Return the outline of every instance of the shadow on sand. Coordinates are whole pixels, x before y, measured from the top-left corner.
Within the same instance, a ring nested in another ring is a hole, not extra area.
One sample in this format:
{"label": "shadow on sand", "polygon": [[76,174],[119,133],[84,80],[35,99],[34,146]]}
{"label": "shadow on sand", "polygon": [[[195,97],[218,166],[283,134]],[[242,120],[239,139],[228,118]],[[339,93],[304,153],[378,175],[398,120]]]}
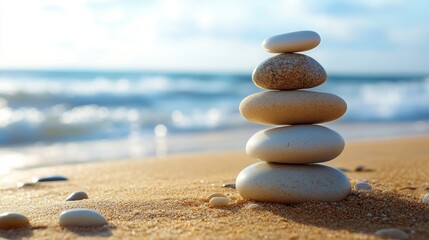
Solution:
{"label": "shadow on sand", "polygon": [[25,227],[23,228],[7,230],[0,230],[0,238],[11,239],[16,239],[31,238],[33,235],[33,229],[30,227]]}
{"label": "shadow on sand", "polygon": [[303,224],[326,228],[334,230],[346,230],[357,233],[374,234],[375,231],[385,228],[398,228],[405,231],[414,239],[429,239],[429,208],[415,199],[406,198],[394,193],[382,193],[378,190],[370,193],[359,193],[353,192],[344,200],[339,202],[325,203],[307,203],[290,205],[278,204],[264,204],[264,208],[275,214],[284,218],[288,221],[292,221]]}
{"label": "shadow on sand", "polygon": [[111,231],[113,227],[112,226],[104,225],[102,226],[96,227],[92,227],[74,226],[66,227],[67,230],[76,234],[80,236],[90,236],[103,237],[107,237],[112,236],[112,231]]}

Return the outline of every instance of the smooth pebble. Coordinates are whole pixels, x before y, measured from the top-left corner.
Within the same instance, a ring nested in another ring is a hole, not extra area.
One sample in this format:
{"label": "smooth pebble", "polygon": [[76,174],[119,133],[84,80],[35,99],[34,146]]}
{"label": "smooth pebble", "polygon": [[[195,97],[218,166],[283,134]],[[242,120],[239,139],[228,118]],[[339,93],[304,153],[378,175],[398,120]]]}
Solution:
{"label": "smooth pebble", "polygon": [[11,229],[25,227],[29,225],[29,221],[27,217],[19,213],[7,213],[9,212],[0,214],[0,229]]}
{"label": "smooth pebble", "polygon": [[107,224],[106,220],[101,214],[94,210],[88,209],[81,208],[77,209],[72,209],[64,211],[60,214],[59,219],[59,224],[62,226],[98,226],[102,225]]}
{"label": "smooth pebble", "polygon": [[318,46],[321,40],[320,36],[316,32],[312,31],[297,31],[299,32],[294,32],[277,35],[267,38],[263,41],[262,46],[266,51],[273,53],[278,53],[297,52],[309,50],[314,48]]}
{"label": "smooth pebble", "polygon": [[361,172],[365,170],[367,168],[363,165],[359,165],[355,167],[355,171],[357,172]]}
{"label": "smooth pebble", "polygon": [[260,208],[260,205],[255,203],[252,203],[248,205],[247,204],[246,209],[253,209]]}
{"label": "smooth pebble", "polygon": [[328,161],[338,156],[343,151],[345,144],[343,138],[336,132],[326,127],[315,125],[294,125],[296,126],[279,127],[262,130],[253,135],[248,141],[246,145],[246,151],[249,156],[268,162],[273,162],[294,164],[313,163],[318,163]]}
{"label": "smooth pebble", "polygon": [[376,236],[389,239],[394,239],[405,240],[409,239],[408,234],[403,231],[399,229],[391,228],[387,228],[389,229],[381,229],[376,231],[375,234]]}
{"label": "smooth pebble", "polygon": [[333,94],[319,92],[300,90],[294,91],[268,91],[256,93],[246,97],[240,104],[240,112],[243,117],[252,122],[263,124],[288,125],[321,123],[335,120],[339,118],[346,112],[347,106],[346,102],[341,98]]}
{"label": "smooth pebble", "polygon": [[354,186],[354,190],[359,191],[371,191],[372,189],[372,187],[369,183],[361,181],[357,181],[355,185]]}
{"label": "smooth pebble", "polygon": [[228,197],[224,194],[222,193],[214,193],[212,194],[207,197],[206,197],[205,201],[208,202],[213,198],[216,197],[226,197],[224,198]]}
{"label": "smooth pebble", "polygon": [[230,198],[224,197],[214,197],[210,199],[209,203],[209,207],[218,207],[227,206],[228,204],[231,200]]}
{"label": "smooth pebble", "polygon": [[351,188],[349,180],[346,175],[339,170],[322,164],[300,165],[281,164],[265,162],[260,162],[251,165],[241,171],[237,177],[236,183],[238,193],[244,198],[251,200],[286,203],[298,203],[310,201],[338,201],[344,199],[349,193]]}
{"label": "smooth pebble", "polygon": [[222,186],[223,188],[227,188],[236,189],[236,184],[234,183],[226,183],[228,184],[223,184]]}
{"label": "smooth pebble", "polygon": [[327,78],[326,70],[316,61],[311,57],[301,54],[284,53],[286,54],[280,54],[267,59],[257,66],[253,72],[252,77],[254,84],[261,88],[273,90],[291,90],[315,87],[325,82]]}
{"label": "smooth pebble", "polygon": [[76,191],[78,192],[75,192],[69,195],[66,199],[66,201],[73,201],[85,199],[88,199],[88,196],[86,192],[80,191]]}
{"label": "smooth pebble", "polygon": [[54,176],[40,177],[33,178],[33,182],[41,182],[58,181],[66,181],[69,179],[63,176],[57,175]]}
{"label": "smooth pebble", "polygon": [[423,195],[422,199],[422,203],[427,204],[425,205],[429,205],[429,193],[427,193]]}

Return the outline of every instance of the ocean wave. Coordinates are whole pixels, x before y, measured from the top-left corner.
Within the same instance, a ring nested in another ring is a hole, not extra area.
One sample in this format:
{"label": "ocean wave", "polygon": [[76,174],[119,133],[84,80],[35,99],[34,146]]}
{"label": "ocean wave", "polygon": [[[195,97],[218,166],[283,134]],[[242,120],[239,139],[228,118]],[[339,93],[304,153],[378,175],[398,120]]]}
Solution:
{"label": "ocean wave", "polygon": [[[152,134],[155,127],[160,124],[166,127],[170,134],[189,132],[199,132],[246,127],[250,124],[239,115],[238,107],[241,100],[248,95],[262,90],[254,86],[249,75],[205,74],[163,74],[91,72],[47,72],[0,72],[0,144],[4,145],[40,142],[76,141],[80,140],[125,138],[131,135]],[[333,76],[324,84],[313,90],[334,93],[345,99],[348,104],[348,111],[338,122],[382,122],[417,121],[429,119],[429,78],[424,76]]]}
{"label": "ocean wave", "polygon": [[0,107],[0,144],[5,145],[35,142],[74,141],[81,140],[122,138],[137,133],[147,133],[151,134],[156,125],[163,124],[173,133],[195,131],[203,131],[226,128],[239,125],[241,119],[236,115],[231,115],[226,109],[212,108],[205,110],[196,108],[185,111],[177,109],[170,112],[163,111],[159,112],[146,109],[142,109],[122,107],[110,108],[93,104],[70,108],[63,105],[56,105],[49,109],[41,110],[34,108],[24,108],[12,109],[7,106]]}

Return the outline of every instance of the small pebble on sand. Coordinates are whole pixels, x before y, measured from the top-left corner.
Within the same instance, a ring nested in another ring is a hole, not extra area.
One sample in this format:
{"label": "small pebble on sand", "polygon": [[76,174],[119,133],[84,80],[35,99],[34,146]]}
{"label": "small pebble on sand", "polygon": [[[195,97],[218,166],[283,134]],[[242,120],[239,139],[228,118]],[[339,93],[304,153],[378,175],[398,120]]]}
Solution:
{"label": "small pebble on sand", "polygon": [[364,165],[358,165],[357,167],[356,165],[355,171],[358,172],[364,171],[366,169]]}
{"label": "small pebble on sand", "polygon": [[408,234],[403,231],[399,229],[391,228],[387,229],[381,229],[376,231],[375,234],[376,236],[388,239],[395,239],[404,240],[409,239],[408,236]]}
{"label": "small pebble on sand", "polygon": [[252,203],[248,205],[247,204],[246,209],[256,209],[262,207],[260,205],[255,203]]}
{"label": "small pebble on sand", "polygon": [[357,191],[371,191],[372,189],[371,185],[369,183],[360,181],[357,181],[355,185],[354,186],[354,190]]}
{"label": "small pebble on sand", "polygon": [[24,227],[29,225],[29,221],[28,218],[21,214],[17,213],[4,213],[0,214],[0,229],[11,229]]}
{"label": "small pebble on sand", "polygon": [[250,201],[247,199],[238,199],[234,201],[234,203],[239,205],[242,204],[248,203]]}
{"label": "small pebble on sand", "polygon": [[108,223],[107,222],[106,220],[101,214],[94,210],[81,208],[79,209],[72,209],[64,211],[60,214],[59,219],[59,224],[62,226],[100,226]]}
{"label": "small pebble on sand", "polygon": [[357,167],[356,165],[355,172],[372,172],[376,170],[367,168],[365,167],[367,166],[362,165],[358,165]]}
{"label": "small pebble on sand", "polygon": [[209,202],[209,207],[218,207],[227,206],[228,204],[231,200],[229,198],[225,197],[213,197]]}
{"label": "small pebble on sand", "polygon": [[227,183],[222,185],[223,188],[227,188],[236,189],[236,184],[234,183]]}
{"label": "small pebble on sand", "polygon": [[207,197],[206,197],[205,201],[208,202],[214,197],[221,197],[228,198],[225,194],[221,193],[214,193],[212,194]]}
{"label": "small pebble on sand", "polygon": [[39,177],[36,177],[32,179],[34,183],[35,182],[40,182],[57,181],[67,181],[68,179],[66,177],[58,175],[54,175],[56,176]]}
{"label": "small pebble on sand", "polygon": [[429,193],[427,193],[423,195],[422,199],[422,203],[427,204],[425,205],[429,205]]}
{"label": "small pebble on sand", "polygon": [[76,191],[78,192],[75,192],[71,194],[67,197],[66,201],[73,201],[85,199],[88,199],[88,196],[86,192],[80,191]]}
{"label": "small pebble on sand", "polygon": [[25,182],[18,182],[17,185],[18,188],[24,188],[31,187],[35,187],[36,185],[35,183]]}

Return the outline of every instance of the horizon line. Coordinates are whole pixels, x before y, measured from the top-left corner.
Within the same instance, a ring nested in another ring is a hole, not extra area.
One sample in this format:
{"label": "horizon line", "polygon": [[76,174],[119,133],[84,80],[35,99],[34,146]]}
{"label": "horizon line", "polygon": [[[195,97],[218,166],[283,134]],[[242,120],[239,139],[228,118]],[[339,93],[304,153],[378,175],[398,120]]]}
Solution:
{"label": "horizon line", "polygon": [[[112,68],[108,69],[98,68],[0,68],[0,73],[15,72],[49,72],[80,73],[78,72],[87,73],[95,73],[99,72],[108,73],[129,73],[164,74],[184,74],[207,75],[252,75],[252,71],[242,71],[220,70],[185,70],[165,69],[123,68]],[[328,73],[328,77],[331,76],[375,76],[373,77],[382,76],[429,76],[429,72],[354,72],[339,71],[335,72]]]}

